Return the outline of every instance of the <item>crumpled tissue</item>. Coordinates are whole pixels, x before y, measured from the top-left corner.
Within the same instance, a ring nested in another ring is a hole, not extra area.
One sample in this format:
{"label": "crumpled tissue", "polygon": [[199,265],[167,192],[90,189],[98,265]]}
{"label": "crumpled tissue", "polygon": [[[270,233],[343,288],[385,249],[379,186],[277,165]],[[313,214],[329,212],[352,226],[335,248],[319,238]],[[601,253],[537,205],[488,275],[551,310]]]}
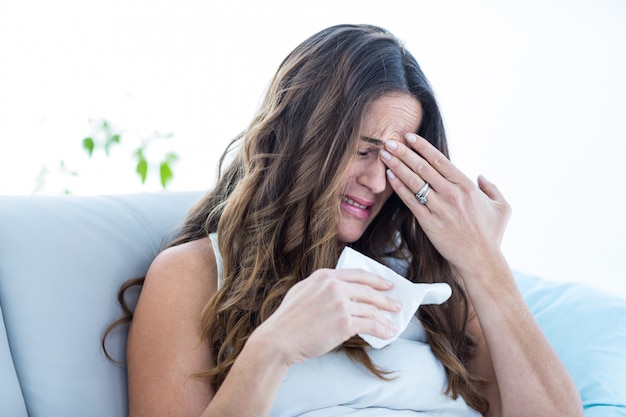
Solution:
{"label": "crumpled tissue", "polygon": [[394,286],[389,290],[385,291],[386,295],[403,305],[399,312],[382,311],[394,324],[398,331],[391,339],[382,339],[366,334],[358,335],[374,348],[379,349],[393,342],[406,328],[420,305],[431,304],[440,304],[446,301],[451,295],[452,291],[450,286],[445,283],[414,283],[403,277],[390,268],[368,257],[353,249],[346,247],[342,252],[336,266],[337,269],[362,269],[393,282]]}

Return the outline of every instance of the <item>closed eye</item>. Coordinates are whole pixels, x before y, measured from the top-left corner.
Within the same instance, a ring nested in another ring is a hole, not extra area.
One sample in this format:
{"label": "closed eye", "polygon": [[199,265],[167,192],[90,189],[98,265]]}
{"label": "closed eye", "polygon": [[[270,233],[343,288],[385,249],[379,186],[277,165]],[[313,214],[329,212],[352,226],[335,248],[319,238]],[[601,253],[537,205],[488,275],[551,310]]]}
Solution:
{"label": "closed eye", "polygon": [[372,157],[372,156],[376,157],[378,154],[381,148],[372,146],[368,146],[358,149],[357,154],[360,157]]}
{"label": "closed eye", "polygon": [[366,146],[358,150],[358,155],[364,157],[369,156],[373,154],[377,154],[383,146],[383,141],[378,139],[371,138],[366,136],[361,136],[361,143]]}

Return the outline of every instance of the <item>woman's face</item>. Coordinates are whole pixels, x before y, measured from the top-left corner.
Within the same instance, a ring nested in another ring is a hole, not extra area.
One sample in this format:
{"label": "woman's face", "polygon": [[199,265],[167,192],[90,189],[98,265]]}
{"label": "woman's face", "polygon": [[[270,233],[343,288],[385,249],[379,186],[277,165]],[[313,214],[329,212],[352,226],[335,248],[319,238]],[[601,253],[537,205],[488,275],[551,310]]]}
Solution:
{"label": "woman's face", "polygon": [[363,129],[360,135],[360,142],[357,156],[350,164],[345,172],[343,179],[338,226],[340,241],[346,243],[354,242],[359,239],[376,216],[393,191],[387,182],[386,168],[379,156],[379,152],[384,142],[390,140],[405,142],[404,134],[417,131],[422,119],[422,108],[419,102],[410,95],[401,93],[390,93],[373,101],[366,112]]}

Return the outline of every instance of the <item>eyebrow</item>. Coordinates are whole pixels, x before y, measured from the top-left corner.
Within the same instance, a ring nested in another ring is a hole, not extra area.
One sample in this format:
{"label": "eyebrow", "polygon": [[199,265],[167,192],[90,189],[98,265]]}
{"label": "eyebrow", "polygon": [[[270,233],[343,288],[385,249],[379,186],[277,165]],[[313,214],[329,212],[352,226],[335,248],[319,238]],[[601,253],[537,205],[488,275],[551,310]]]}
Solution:
{"label": "eyebrow", "polygon": [[373,138],[366,136],[361,136],[361,140],[365,141],[378,147],[383,147],[384,143],[384,141],[380,139]]}

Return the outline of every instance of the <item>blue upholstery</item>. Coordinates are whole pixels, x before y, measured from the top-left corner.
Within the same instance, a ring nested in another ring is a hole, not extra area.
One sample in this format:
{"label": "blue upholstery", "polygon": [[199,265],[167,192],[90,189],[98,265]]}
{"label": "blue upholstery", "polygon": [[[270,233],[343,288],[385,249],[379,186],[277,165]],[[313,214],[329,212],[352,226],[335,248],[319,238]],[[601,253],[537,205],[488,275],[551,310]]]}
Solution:
{"label": "blue upholstery", "polygon": [[517,282],[526,302],[544,333],[572,376],[581,394],[586,417],[626,417],[626,299],[581,284],[552,282],[541,278],[516,273]]}
{"label": "blue upholstery", "polygon": [[[151,261],[195,201],[200,197],[199,193],[148,193],[135,195],[86,197],[71,196],[53,197],[36,196],[20,197],[0,197],[0,306],[5,324],[0,330],[0,416],[18,417],[27,415],[31,417],[124,416],[127,412],[126,383],[125,369],[108,361],[100,350],[100,338],[105,327],[120,314],[115,297],[120,284],[128,278],[144,275]],[[110,347],[115,356],[123,360],[125,352],[125,333],[117,332],[110,340]]]}
{"label": "blue upholstery", "polygon": [[[125,369],[108,361],[101,352],[100,339],[104,328],[120,314],[115,298],[120,284],[128,278],[144,275],[151,261],[179,225],[192,205],[202,194],[198,192],[164,192],[92,197],[68,196],[0,196],[0,349],[0,416],[61,417],[85,416],[122,417],[127,415],[126,379]],[[576,285],[564,285],[518,274],[520,287],[538,321],[576,380],[586,406],[586,417],[625,416],[626,355],[626,301]],[[108,344],[115,357],[124,359],[126,334],[123,330],[113,334]]]}

